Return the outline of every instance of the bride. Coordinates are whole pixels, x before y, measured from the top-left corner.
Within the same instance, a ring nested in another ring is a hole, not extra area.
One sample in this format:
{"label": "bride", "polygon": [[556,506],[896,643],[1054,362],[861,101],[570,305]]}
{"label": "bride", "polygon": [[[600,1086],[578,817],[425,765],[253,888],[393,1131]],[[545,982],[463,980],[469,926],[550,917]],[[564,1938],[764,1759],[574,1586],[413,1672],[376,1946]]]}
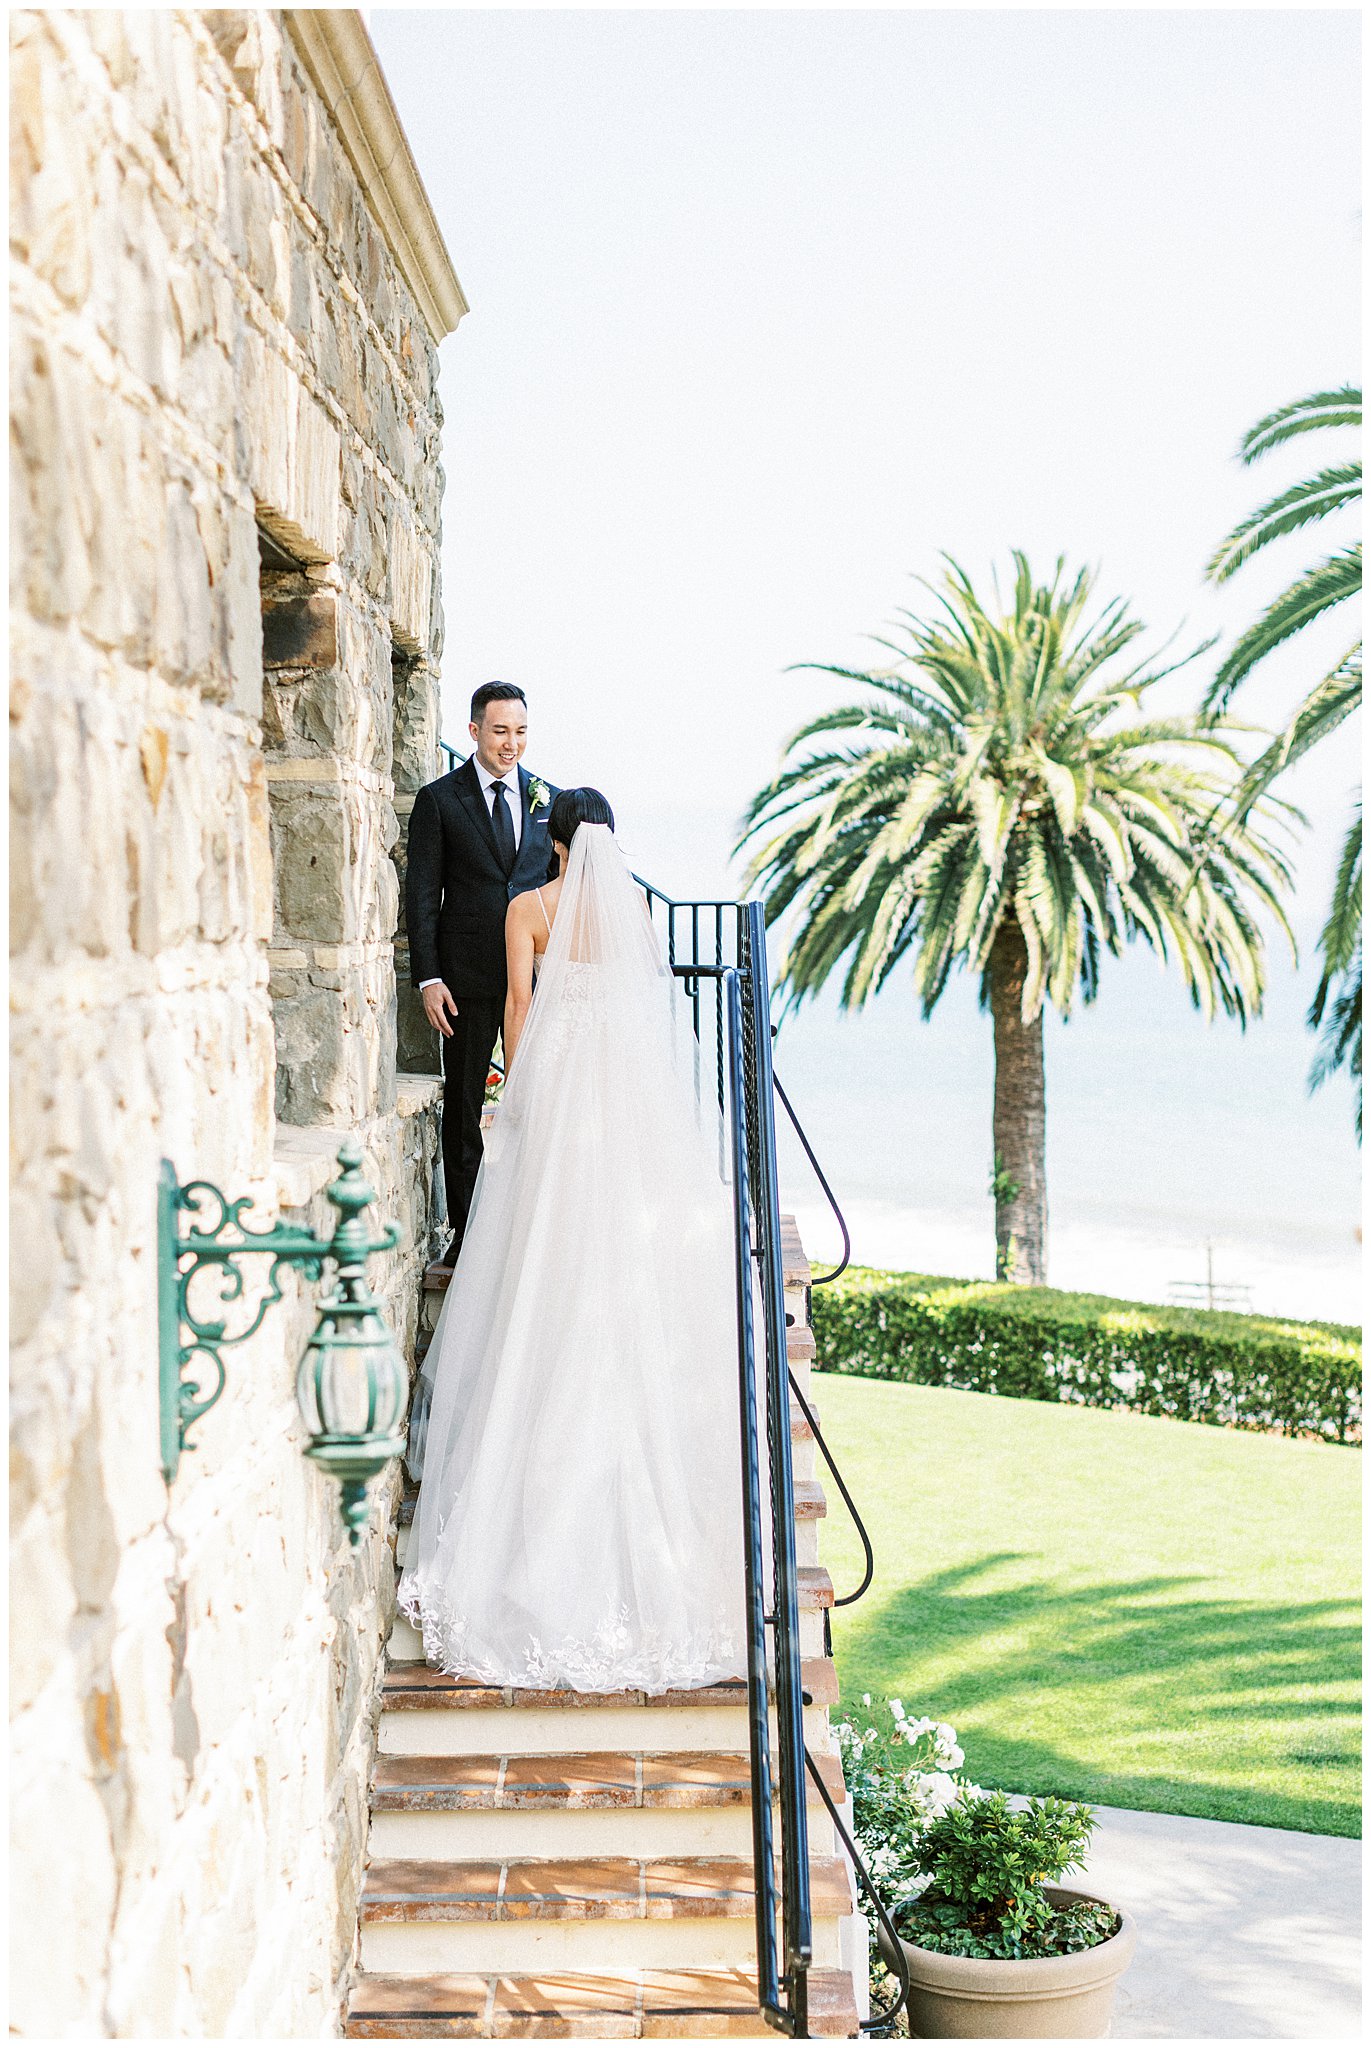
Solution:
{"label": "bride", "polygon": [[514,899],[507,920],[506,1084],[486,1144],[466,1235],[416,1393],[408,1462],[421,1483],[399,1604],[422,1632],[427,1661],[451,1673],[500,1685],[594,1691],[691,1689],[746,1672],[731,1201],[720,1175],[717,1112],[693,1085],[693,1037],[644,903],[613,837],[613,813],[596,790],[561,791],[549,816],[558,872],[546,887]]}

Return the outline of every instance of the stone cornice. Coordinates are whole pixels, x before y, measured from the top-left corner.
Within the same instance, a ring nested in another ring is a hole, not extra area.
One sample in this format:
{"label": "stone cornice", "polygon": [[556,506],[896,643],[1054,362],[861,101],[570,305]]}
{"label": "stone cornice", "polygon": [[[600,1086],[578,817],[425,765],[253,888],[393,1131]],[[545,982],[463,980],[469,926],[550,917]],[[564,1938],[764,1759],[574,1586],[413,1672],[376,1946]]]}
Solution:
{"label": "stone cornice", "polygon": [[322,7],[283,10],[288,30],[311,79],[320,94],[362,186],[374,216],[436,342],[454,330],[468,306],[417,169],[380,64],[357,9]]}

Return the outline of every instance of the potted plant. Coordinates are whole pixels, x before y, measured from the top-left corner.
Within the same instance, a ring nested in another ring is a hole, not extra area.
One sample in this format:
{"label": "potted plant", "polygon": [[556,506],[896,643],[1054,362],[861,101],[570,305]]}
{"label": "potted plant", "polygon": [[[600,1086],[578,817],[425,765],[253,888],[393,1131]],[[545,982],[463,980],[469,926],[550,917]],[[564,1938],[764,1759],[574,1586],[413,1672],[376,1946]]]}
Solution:
{"label": "potted plant", "polygon": [[[958,1775],[963,1755],[949,1724],[909,1719],[896,1699],[862,1731],[843,1723],[839,1731],[859,1842],[899,1934],[910,1978],[909,2027],[915,2038],[1097,2038],[1107,2034],[1116,1982],[1131,1959],[1136,1939],[1131,1919],[1110,1902],[1057,1882],[1083,1860],[1094,1824],[1089,1807],[1056,1798],[1012,1803],[1003,1792],[987,1792]],[[881,1936],[886,1963],[895,1963]]]}

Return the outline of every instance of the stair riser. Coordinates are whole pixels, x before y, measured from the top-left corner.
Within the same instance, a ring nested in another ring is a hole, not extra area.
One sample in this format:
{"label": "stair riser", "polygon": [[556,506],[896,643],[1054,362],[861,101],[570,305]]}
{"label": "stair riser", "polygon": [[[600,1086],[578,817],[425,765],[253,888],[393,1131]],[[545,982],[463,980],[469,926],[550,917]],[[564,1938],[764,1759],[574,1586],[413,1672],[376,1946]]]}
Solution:
{"label": "stair riser", "polygon": [[[377,1744],[382,1755],[508,1755],[657,1752],[707,1752],[748,1753],[749,1729],[745,1710],[731,1704],[697,1707],[604,1706],[569,1709],[522,1707],[385,1709],[381,1717]],[[825,1708],[810,1708],[804,1714],[806,1741],[816,1753],[833,1748]]]}
{"label": "stair riser", "polygon": [[[747,2016],[706,2013],[686,2015],[650,2015],[641,2026],[629,2014],[578,2014],[570,2021],[559,2014],[516,2018],[502,2015],[498,2027],[498,2038],[669,2039],[685,2040],[730,2039],[778,2039],[759,2014]],[[418,2038],[484,2038],[495,2032],[476,2020],[450,2021],[398,2019],[351,2022],[344,2029],[345,2038],[385,2038],[408,2041]]]}
{"label": "stair riser", "polygon": [[[498,2038],[673,2039],[694,2041],[719,2038],[776,2040],[776,2035],[760,2016],[723,2018],[713,2014],[681,2016],[653,2016],[640,2028],[630,2015],[576,2016],[575,2023],[545,2016],[513,2021],[501,2018]],[[392,2022],[372,2021],[348,2023],[343,2032],[346,2038],[378,2038],[411,2041],[417,2038],[484,2038],[488,2031],[481,2023],[402,2019]]]}
{"label": "stair riser", "polygon": [[[603,1973],[629,1968],[755,1968],[755,1934],[751,1916],[734,1918],[598,1920],[432,1921],[363,1922],[361,1933],[361,1962],[365,1972],[420,1976],[445,1973],[492,1972],[529,1975],[552,1971]],[[840,1959],[840,1922],[831,1920],[814,1922],[815,1963],[835,1967]]]}
{"label": "stair riser", "polygon": [[[429,1812],[372,1812],[369,1856],[442,1861],[536,1857],[556,1858],[751,1855],[752,1845],[750,1802],[725,1807]],[[836,1853],[831,1821],[821,1804],[810,1801],[809,1834],[813,1853]]]}

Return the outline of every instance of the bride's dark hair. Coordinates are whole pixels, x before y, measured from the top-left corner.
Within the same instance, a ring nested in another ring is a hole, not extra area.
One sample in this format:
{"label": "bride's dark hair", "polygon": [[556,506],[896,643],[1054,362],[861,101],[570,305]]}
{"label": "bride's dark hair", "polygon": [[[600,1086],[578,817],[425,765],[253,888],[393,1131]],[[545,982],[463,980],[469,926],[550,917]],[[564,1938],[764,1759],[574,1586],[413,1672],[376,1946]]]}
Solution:
{"label": "bride's dark hair", "polygon": [[[552,802],[548,820],[549,836],[569,848],[579,824],[602,824],[614,829],[614,815],[607,800],[598,790],[583,786],[560,791]],[[555,850],[549,866],[548,881],[556,879],[561,867]]]}

